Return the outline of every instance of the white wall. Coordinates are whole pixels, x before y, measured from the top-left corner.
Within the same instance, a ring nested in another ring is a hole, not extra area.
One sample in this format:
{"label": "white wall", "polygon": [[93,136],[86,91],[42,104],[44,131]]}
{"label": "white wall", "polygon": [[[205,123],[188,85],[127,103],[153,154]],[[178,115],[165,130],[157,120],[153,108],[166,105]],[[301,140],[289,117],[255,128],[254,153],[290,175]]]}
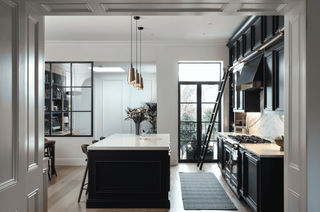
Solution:
{"label": "white wall", "polygon": [[[169,133],[171,137],[171,165],[178,165],[178,61],[223,61],[224,67],[228,65],[228,49],[225,45],[225,43],[216,44],[210,43],[157,43],[151,44],[145,43],[142,52],[142,60],[149,61],[155,61],[157,68],[157,92],[158,114],[158,133]],[[114,43],[80,42],[63,43],[53,42],[51,43],[47,42],[46,45],[45,57],[47,61],[130,61],[130,43],[122,44]],[[80,143],[77,139],[59,138],[54,138],[57,142],[57,158],[61,157],[66,158],[70,156],[68,154],[64,155],[59,154],[60,148],[76,142],[77,144],[75,149],[80,148],[81,142],[91,142],[92,138],[83,138]],[[224,120],[227,120],[228,109],[227,104],[224,108]],[[77,157],[83,157],[80,151]],[[225,122],[223,126],[229,126]],[[227,94],[224,98],[227,99]]]}
{"label": "white wall", "polygon": [[144,82],[144,90],[139,90],[131,85],[129,86],[127,82],[127,77],[126,73],[122,74],[110,74],[94,73],[95,94],[94,107],[95,127],[94,138],[98,140],[100,136],[109,136],[115,133],[135,133],[134,128],[135,126],[132,120],[128,121],[124,121],[126,114],[125,110],[127,106],[136,108],[141,106],[145,102],[157,102],[157,90],[156,73],[143,74]]}

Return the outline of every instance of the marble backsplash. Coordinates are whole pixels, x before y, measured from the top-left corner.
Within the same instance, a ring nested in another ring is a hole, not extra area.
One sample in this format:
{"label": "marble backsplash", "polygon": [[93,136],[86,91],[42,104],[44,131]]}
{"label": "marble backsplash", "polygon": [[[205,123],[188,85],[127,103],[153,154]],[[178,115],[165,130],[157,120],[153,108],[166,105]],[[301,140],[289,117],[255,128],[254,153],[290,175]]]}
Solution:
{"label": "marble backsplash", "polygon": [[279,136],[284,134],[284,115],[270,114],[264,114],[263,104],[264,105],[263,91],[261,91],[260,96],[260,113],[247,113],[247,117],[249,120],[249,133],[255,135],[268,138],[273,140],[276,136]]}

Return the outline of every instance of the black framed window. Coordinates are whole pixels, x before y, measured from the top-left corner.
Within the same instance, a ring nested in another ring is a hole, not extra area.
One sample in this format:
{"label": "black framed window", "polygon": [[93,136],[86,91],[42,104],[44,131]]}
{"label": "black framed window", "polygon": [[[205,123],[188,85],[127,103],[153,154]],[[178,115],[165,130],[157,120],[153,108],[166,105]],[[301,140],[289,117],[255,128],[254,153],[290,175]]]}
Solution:
{"label": "black framed window", "polygon": [[93,137],[93,62],[45,62],[45,103],[44,108],[45,118],[44,122],[45,127],[44,132],[46,137],[51,136],[79,136],[84,137],[86,136]]}
{"label": "black framed window", "polygon": [[[208,126],[210,117],[213,110],[218,92],[221,76],[221,62],[192,63],[179,63],[179,162],[196,162],[201,146],[204,142],[205,136]],[[216,132],[221,130],[220,122],[221,118],[220,109],[219,114],[215,122],[213,134],[209,143],[209,146],[206,157],[206,161],[217,161],[217,145]]]}

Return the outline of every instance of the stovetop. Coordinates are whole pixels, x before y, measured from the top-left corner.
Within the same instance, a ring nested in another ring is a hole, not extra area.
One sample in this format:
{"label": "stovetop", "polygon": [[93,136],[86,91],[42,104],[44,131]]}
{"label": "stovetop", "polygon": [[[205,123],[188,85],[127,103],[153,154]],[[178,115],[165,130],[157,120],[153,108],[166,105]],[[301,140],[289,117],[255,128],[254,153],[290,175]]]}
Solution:
{"label": "stovetop", "polygon": [[230,139],[237,142],[242,143],[255,143],[253,144],[260,143],[271,143],[271,141],[267,140],[257,136],[251,135],[252,136],[248,135],[228,135],[229,139]]}

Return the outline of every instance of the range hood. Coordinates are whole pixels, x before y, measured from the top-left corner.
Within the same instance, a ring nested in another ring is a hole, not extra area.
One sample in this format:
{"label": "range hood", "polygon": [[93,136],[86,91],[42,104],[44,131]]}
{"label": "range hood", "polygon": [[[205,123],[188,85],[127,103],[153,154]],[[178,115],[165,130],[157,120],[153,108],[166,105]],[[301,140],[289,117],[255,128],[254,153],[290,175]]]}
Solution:
{"label": "range hood", "polygon": [[244,65],[240,75],[237,81],[236,88],[237,91],[244,90],[260,89],[262,86],[263,73],[262,66],[262,60],[263,54],[259,56],[248,62]]}

